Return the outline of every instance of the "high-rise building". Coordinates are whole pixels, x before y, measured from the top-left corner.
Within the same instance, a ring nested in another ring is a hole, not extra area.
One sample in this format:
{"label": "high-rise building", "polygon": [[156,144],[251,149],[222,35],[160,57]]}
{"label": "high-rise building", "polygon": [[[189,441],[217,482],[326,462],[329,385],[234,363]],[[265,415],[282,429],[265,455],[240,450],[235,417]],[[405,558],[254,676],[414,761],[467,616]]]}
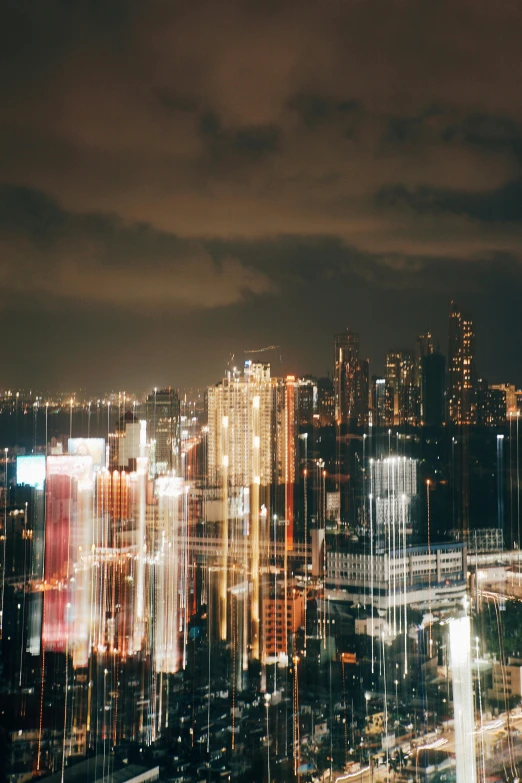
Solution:
{"label": "high-rise building", "polygon": [[414,512],[417,501],[417,460],[395,456],[370,461],[370,488],[368,518],[372,529],[368,531],[375,540],[376,547],[385,549],[395,546],[403,546],[413,533],[413,527],[416,516]]}
{"label": "high-rise building", "polygon": [[416,383],[416,367],[413,354],[408,351],[394,351],[386,354],[385,377],[388,393],[393,400],[393,420],[392,424],[399,425],[409,424],[414,426],[418,425],[420,418],[420,396],[419,389]]}
{"label": "high-rise building", "polygon": [[93,460],[91,456],[74,456],[65,455],[47,457],[46,490],[45,556],[44,571],[46,583],[51,587],[44,595],[44,614],[42,636],[44,650],[59,652],[71,651],[75,665],[86,665],[89,651],[90,572],[85,569],[74,568],[74,563],[81,563],[84,553],[90,553],[93,542]]}
{"label": "high-rise building", "polygon": [[442,426],[445,420],[445,389],[446,385],[445,370],[446,363],[445,358],[441,353],[431,353],[422,357],[421,364],[421,377],[422,381],[421,392],[422,421],[425,426]]}
{"label": "high-rise building", "polygon": [[372,426],[377,427],[384,427],[393,425],[393,398],[388,392],[385,378],[372,376]]}
{"label": "high-rise building", "polygon": [[416,363],[416,384],[420,389],[422,385],[422,361],[424,357],[433,354],[435,349],[431,332],[428,330],[418,336],[417,340]]}
{"label": "high-rise building", "polygon": [[468,425],[476,422],[476,381],[475,358],[475,333],[472,319],[469,314],[466,314],[452,302],[449,318],[449,338],[447,388],[447,407],[448,421],[458,425]]}
{"label": "high-rise building", "polygon": [[139,420],[132,411],[127,411],[118,421],[114,432],[109,433],[109,468],[112,470],[136,470],[136,461],[140,454],[140,441],[141,425]]}
{"label": "high-rise building", "polygon": [[147,435],[150,445],[151,468],[155,475],[173,471],[179,474],[180,464],[180,405],[177,393],[172,388],[156,389],[146,397],[146,407]]}
{"label": "high-rise building", "polygon": [[296,381],[292,375],[283,380],[271,378],[270,364],[257,364],[247,361],[242,374],[231,370],[220,383],[208,389],[208,437],[207,441],[208,473],[213,500],[207,502],[207,521],[212,503],[215,508],[214,520],[220,523],[220,535],[223,542],[223,553],[217,578],[219,637],[225,640],[230,629],[230,618],[228,610],[228,564],[235,556],[229,531],[236,543],[248,538],[248,547],[242,550],[239,566],[252,580],[251,642],[254,658],[266,657],[259,631],[261,616],[260,589],[260,560],[270,534],[266,522],[272,515],[271,501],[276,495],[282,502],[279,516],[285,523],[287,549],[293,547],[293,495],[296,453],[295,401]]}
{"label": "high-rise building", "polygon": [[296,423],[301,427],[313,427],[317,428],[331,426],[335,423],[335,405],[333,384],[331,378],[314,378],[307,376],[296,381]]}
{"label": "high-rise building", "polygon": [[369,365],[368,360],[361,360],[359,354],[359,334],[348,330],[335,336],[334,377],[335,401],[335,418],[338,425],[344,427],[362,426],[367,423],[369,408]]}
{"label": "high-rise building", "polygon": [[312,426],[316,409],[317,393],[317,387],[313,378],[299,378],[297,386],[297,422],[300,427]]}
{"label": "high-rise building", "polygon": [[506,391],[502,388],[489,386],[486,381],[479,379],[476,385],[476,423],[482,426],[501,426],[506,422],[507,414]]}
{"label": "high-rise building", "polygon": [[317,380],[317,406],[318,424],[321,428],[335,425],[335,400],[334,385],[330,377],[324,377]]}
{"label": "high-rise building", "polygon": [[[218,385],[208,388],[208,473],[210,486],[220,486],[225,468],[230,487],[250,487],[254,482],[265,488],[275,483],[273,449],[274,393],[276,382],[271,377],[269,364],[246,362],[243,374],[231,371]],[[253,458],[253,439],[259,455],[259,462],[257,467]]]}
{"label": "high-rise building", "polygon": [[516,416],[517,408],[517,398],[515,386],[514,384],[509,384],[505,383],[503,384],[496,384],[490,385],[489,389],[504,391],[507,411],[507,416]]}
{"label": "high-rise building", "polygon": [[274,658],[288,654],[290,648],[289,640],[304,623],[304,595],[293,587],[289,587],[285,598],[284,588],[280,588],[276,591],[272,590],[263,600],[263,624],[265,643],[266,658]]}

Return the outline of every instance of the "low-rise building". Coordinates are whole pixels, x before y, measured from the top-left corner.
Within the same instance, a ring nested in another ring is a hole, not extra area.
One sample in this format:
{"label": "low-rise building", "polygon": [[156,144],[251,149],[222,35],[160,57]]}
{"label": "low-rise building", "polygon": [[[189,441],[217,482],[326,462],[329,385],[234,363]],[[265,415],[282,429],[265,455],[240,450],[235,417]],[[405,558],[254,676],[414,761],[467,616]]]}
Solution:
{"label": "low-rise building", "polygon": [[396,612],[405,605],[421,609],[441,609],[455,605],[465,597],[467,569],[467,550],[463,544],[435,544],[431,546],[426,545],[402,548],[392,551],[379,551],[373,555],[360,547],[327,551],[326,587],[331,598],[350,601],[355,604],[371,606],[383,612]]}

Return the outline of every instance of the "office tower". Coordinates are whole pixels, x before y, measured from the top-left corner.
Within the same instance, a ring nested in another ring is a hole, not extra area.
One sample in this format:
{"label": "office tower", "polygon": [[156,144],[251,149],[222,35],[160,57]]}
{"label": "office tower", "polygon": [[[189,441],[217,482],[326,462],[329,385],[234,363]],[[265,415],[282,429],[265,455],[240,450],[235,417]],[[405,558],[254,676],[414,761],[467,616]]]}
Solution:
{"label": "office tower", "polygon": [[136,469],[137,459],[140,454],[140,437],[141,427],[140,422],[134,413],[129,410],[120,418],[113,433],[109,433],[109,468],[112,470],[121,470],[132,471]]}
{"label": "office tower", "polygon": [[434,345],[431,332],[428,330],[418,336],[417,340],[416,361],[416,384],[420,389],[422,385],[422,362],[423,358],[434,353]]}
{"label": "office tower", "polygon": [[393,398],[393,424],[398,425],[409,424],[417,427],[420,419],[420,396],[419,389],[416,383],[416,374],[415,361],[412,353],[408,351],[394,351],[386,354],[385,377],[388,394]]}
{"label": "office tower", "polygon": [[[225,466],[229,485],[235,488],[249,487],[256,481],[261,487],[268,487],[273,483],[274,475],[272,442],[275,381],[271,377],[269,364],[256,364],[246,362],[243,375],[237,372],[230,373],[217,385],[208,389],[208,473],[210,486],[220,486]],[[255,467],[252,446],[259,450],[259,465]],[[259,439],[253,445],[253,438]]]}
{"label": "office tower", "polygon": [[385,378],[381,378],[376,376],[372,376],[372,426],[377,427],[385,427],[393,424],[393,397],[387,391],[386,382]]}
{"label": "office tower", "polygon": [[[293,543],[293,491],[296,453],[295,402],[296,381],[293,375],[284,380],[271,378],[269,364],[257,364],[247,361],[242,375],[234,369],[217,385],[208,389],[208,433],[207,446],[209,483],[214,500],[207,502],[207,518],[219,522],[219,535],[223,544],[216,581],[218,622],[214,624],[221,640],[227,640],[232,629],[227,597],[228,589],[237,592],[238,585],[230,582],[235,578],[252,582],[250,639],[254,658],[266,657],[260,636],[261,606],[261,560],[271,536],[272,496],[280,495],[279,488],[284,488],[285,544],[291,550]],[[245,645],[248,641],[247,634],[242,632]]]}
{"label": "office tower", "polygon": [[335,421],[335,405],[333,384],[331,378],[314,378],[306,376],[297,380],[296,385],[296,423],[302,428],[334,426]]}
{"label": "office tower", "polygon": [[359,354],[359,334],[348,330],[344,333],[336,335],[334,347],[335,354],[334,361],[335,414],[336,422],[340,427],[347,428],[355,426],[364,426],[368,419],[369,397],[369,366],[367,360],[361,360]]}
{"label": "office tower", "polygon": [[359,368],[358,403],[356,409],[358,426],[364,426],[368,424],[369,420],[370,394],[370,374],[369,359],[360,359]]}
{"label": "office tower", "polygon": [[296,391],[296,416],[297,424],[301,427],[319,426],[315,422],[318,417],[318,392],[316,380],[308,377],[298,379]]}
{"label": "office tower", "polygon": [[468,425],[476,422],[476,383],[475,360],[475,335],[473,322],[470,316],[462,311],[452,301],[449,319],[449,338],[447,388],[447,407],[448,421],[458,425]]}
{"label": "office tower", "polygon": [[335,398],[334,385],[332,381],[329,377],[318,378],[317,385],[317,406],[318,426],[323,427],[333,426],[335,423]]}
{"label": "office tower", "polygon": [[479,379],[476,385],[476,423],[482,426],[501,426],[506,423],[507,414],[506,391],[502,388],[489,386],[486,381]]}
{"label": "office tower", "polygon": [[168,388],[160,390],[156,389],[146,397],[146,407],[147,435],[150,445],[150,453],[151,469],[154,475],[173,471],[179,475],[180,467],[180,407],[178,395],[174,390]]}
{"label": "office tower", "polygon": [[490,389],[502,391],[505,394],[506,410],[507,417],[512,416],[516,416],[517,408],[517,396],[515,386],[514,384],[509,384],[505,383],[503,384],[493,384],[489,386]]}
{"label": "office tower", "polygon": [[74,665],[87,665],[89,652],[89,629],[91,580],[89,569],[85,567],[85,559],[91,551],[93,540],[93,500],[94,494],[93,461],[91,456],[74,456],[64,455],[47,457],[46,493],[45,553],[44,576],[49,589],[44,594],[44,614],[42,636],[44,650],[64,653],[68,650],[72,655]]}
{"label": "office tower", "polygon": [[290,648],[289,640],[304,623],[304,594],[292,587],[288,587],[285,595],[284,586],[277,589],[271,589],[270,594],[263,599],[263,625],[265,640],[266,656],[275,659],[282,655],[287,655]]}
{"label": "office tower", "polygon": [[293,549],[294,535],[294,493],[296,481],[297,463],[297,432],[295,411],[296,403],[296,381],[294,376],[288,376],[279,385],[279,393],[280,403],[278,407],[279,415],[277,421],[276,442],[278,446],[278,464],[277,476],[278,484],[283,486],[284,494],[284,520],[286,524],[286,541],[289,549]]}
{"label": "office tower", "polygon": [[417,460],[400,457],[389,457],[370,461],[370,475],[369,512],[370,528],[368,532],[374,538],[376,549],[382,549],[404,545],[407,539],[409,541],[413,532],[414,513],[417,500]]}
{"label": "office tower", "polygon": [[445,420],[445,391],[446,385],[445,368],[446,364],[445,357],[439,353],[431,353],[422,357],[421,366],[421,378],[422,382],[421,389],[422,423],[426,426],[441,427]]}

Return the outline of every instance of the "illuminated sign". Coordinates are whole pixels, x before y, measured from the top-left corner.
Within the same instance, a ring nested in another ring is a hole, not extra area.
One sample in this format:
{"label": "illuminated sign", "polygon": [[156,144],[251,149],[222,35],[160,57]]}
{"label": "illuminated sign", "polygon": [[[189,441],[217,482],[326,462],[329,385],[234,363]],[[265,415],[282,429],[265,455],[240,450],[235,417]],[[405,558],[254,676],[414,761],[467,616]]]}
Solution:
{"label": "illuminated sign", "polygon": [[42,490],[44,485],[46,469],[46,456],[18,456],[16,461],[17,471],[17,484],[21,484],[28,485],[36,489]]}
{"label": "illuminated sign", "polygon": [[94,468],[105,468],[105,440],[102,438],[69,438],[68,443],[68,454],[74,456],[91,456],[93,461]]}

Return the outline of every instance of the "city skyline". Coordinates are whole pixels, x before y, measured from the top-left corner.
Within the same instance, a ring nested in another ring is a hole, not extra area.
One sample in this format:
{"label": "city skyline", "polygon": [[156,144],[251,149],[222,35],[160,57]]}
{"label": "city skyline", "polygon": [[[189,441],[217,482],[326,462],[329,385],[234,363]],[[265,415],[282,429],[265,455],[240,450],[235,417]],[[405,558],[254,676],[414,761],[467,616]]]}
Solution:
{"label": "city skyline", "polygon": [[0,783],[489,783],[522,781],[522,303],[522,6],[515,0],[494,4],[481,0],[203,0],[193,3],[127,0],[0,0]]}
{"label": "city skyline", "polygon": [[[120,366],[113,376],[111,372],[105,373],[104,378],[114,378],[113,386],[85,382],[88,375],[92,378],[92,371],[83,369],[77,384],[53,382],[45,384],[38,381],[36,376],[27,377],[27,383],[3,381],[3,390],[25,391],[33,394],[83,394],[87,397],[105,396],[119,392],[141,396],[159,388],[174,388],[182,394],[196,392],[218,382],[224,371],[235,366],[242,367],[250,359],[270,363],[274,375],[283,377],[290,374],[300,377],[330,378],[335,382],[336,368],[336,340],[352,332],[358,339],[360,360],[369,365],[369,376],[385,377],[388,357],[401,354],[416,356],[421,347],[419,341],[428,335],[433,350],[447,359],[451,351],[450,344],[451,315],[454,307],[468,315],[474,323],[474,339],[475,381],[485,379],[490,385],[512,383],[518,388],[522,387],[522,370],[513,350],[497,351],[497,355],[509,354],[510,358],[506,365],[511,375],[502,375],[495,366],[492,355],[488,364],[485,360],[489,352],[482,343],[481,337],[491,340],[491,334],[477,334],[475,313],[458,301],[452,300],[448,303],[445,326],[446,335],[442,336],[429,328],[410,333],[402,343],[394,339],[388,330],[385,337],[380,336],[379,352],[374,356],[365,350],[368,343],[365,333],[346,325],[330,336],[330,345],[325,347],[326,335],[320,335],[321,349],[325,348],[327,355],[314,364],[306,365],[301,351],[297,348],[295,360],[284,351],[284,345],[259,344],[248,349],[233,350],[237,338],[224,347],[223,357],[205,362],[205,367],[217,368],[212,379],[209,368],[191,378],[199,378],[201,382],[189,382],[184,385],[177,382],[179,376],[184,377],[181,364],[171,369],[152,370],[151,381],[145,382],[146,371],[139,373],[140,379],[134,384],[124,382],[127,377],[139,377]],[[158,382],[157,378],[165,378],[164,382]],[[509,348],[509,343],[498,348]]]}

